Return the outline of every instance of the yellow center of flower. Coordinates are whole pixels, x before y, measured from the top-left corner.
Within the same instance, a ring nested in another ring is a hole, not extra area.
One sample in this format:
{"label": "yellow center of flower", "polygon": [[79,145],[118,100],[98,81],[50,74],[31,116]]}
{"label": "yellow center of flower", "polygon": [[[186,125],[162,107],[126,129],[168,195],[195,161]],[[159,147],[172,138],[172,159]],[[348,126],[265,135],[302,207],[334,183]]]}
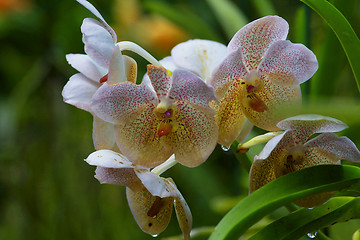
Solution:
{"label": "yellow center of flower", "polygon": [[158,127],[158,132],[157,130],[158,136],[159,138],[164,136],[168,136],[170,133],[175,132],[177,128],[175,123],[173,120],[173,111],[171,107],[171,104],[169,104],[165,101],[161,101],[154,110],[155,115],[161,122]]}
{"label": "yellow center of flower", "polygon": [[286,156],[285,162],[284,162],[282,171],[281,171],[283,175],[295,171],[297,166],[301,165],[304,162],[305,158],[305,147],[302,145],[297,145],[287,150],[288,152],[288,154]]}
{"label": "yellow center of flower", "polygon": [[259,97],[257,93],[263,88],[263,82],[258,75],[257,71],[256,70],[252,70],[245,76],[245,80],[241,83],[245,85],[244,90],[246,98],[245,99],[245,104],[253,110],[257,112],[263,112],[268,109],[265,103]]}

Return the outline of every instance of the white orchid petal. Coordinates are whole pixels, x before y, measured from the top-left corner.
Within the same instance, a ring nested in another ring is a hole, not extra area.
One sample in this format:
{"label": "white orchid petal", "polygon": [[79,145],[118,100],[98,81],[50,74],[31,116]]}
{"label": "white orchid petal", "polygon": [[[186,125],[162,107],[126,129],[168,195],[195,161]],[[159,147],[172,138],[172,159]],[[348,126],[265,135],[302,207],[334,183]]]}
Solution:
{"label": "white orchid petal", "polygon": [[115,44],[113,39],[109,32],[104,27],[99,21],[89,18],[85,18],[81,27],[81,31],[83,34],[83,41],[85,45],[85,51],[96,63],[105,68],[109,66],[110,61]]}
{"label": "white orchid petal", "polygon": [[106,30],[110,33],[112,37],[114,42],[117,42],[117,37],[114,31],[107,23],[99,12],[92,4],[85,0],[77,0],[77,1],[91,12],[97,17],[101,20],[102,23]]}
{"label": "white orchid petal", "polygon": [[114,130],[114,125],[101,119],[96,116],[94,116],[93,125],[93,137],[94,145],[96,150],[105,149],[112,149],[116,148]]}
{"label": "white orchid petal", "polygon": [[90,165],[99,166],[101,167],[110,168],[134,168],[135,166],[132,162],[128,160],[125,156],[120,153],[105,149],[104,149],[93,152],[84,160]]}
{"label": "white orchid petal", "polygon": [[168,180],[162,178],[156,174],[148,171],[146,170],[137,170],[135,172],[138,177],[147,190],[154,196],[157,196],[161,198],[172,197],[177,197],[178,193],[176,192],[177,188],[170,184]]}
{"label": "white orchid petal", "polygon": [[171,55],[175,64],[181,68],[188,70],[196,74],[205,80],[210,76],[211,72],[222,60],[226,55],[227,51],[226,46],[220,43],[214,41],[195,39],[196,40],[191,40],[179,44],[172,49]]}
{"label": "white orchid petal", "polygon": [[91,112],[92,112],[91,109],[90,104],[91,106],[92,97],[100,85],[100,83],[96,83],[83,75],[83,74],[79,73],[72,76],[64,87],[62,93],[63,99],[64,97],[64,102],[75,106],[86,111]]}
{"label": "white orchid petal", "polygon": [[280,141],[284,138],[284,136],[289,134],[286,130],[285,132],[272,138],[273,139],[269,140],[262,150],[259,154],[260,155],[255,156],[255,159],[262,160],[263,160],[269,157],[269,156],[274,150],[278,145]]}
{"label": "white orchid petal", "polygon": [[102,78],[106,73],[107,75],[107,70],[104,68],[95,63],[88,55],[84,54],[67,54],[66,57],[67,60],[70,65],[88,78],[98,83],[101,77]]}
{"label": "white orchid petal", "polygon": [[125,60],[119,48],[115,47],[112,54],[110,63],[109,68],[109,72],[108,77],[107,84],[112,85],[123,82],[127,81],[127,77],[125,67]]}

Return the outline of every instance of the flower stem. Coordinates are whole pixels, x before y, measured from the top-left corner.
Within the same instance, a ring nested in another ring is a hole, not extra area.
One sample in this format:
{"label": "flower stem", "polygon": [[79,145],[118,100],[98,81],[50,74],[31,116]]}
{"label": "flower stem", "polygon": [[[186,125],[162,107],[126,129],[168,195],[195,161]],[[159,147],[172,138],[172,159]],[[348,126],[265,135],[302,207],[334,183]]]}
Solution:
{"label": "flower stem", "polygon": [[162,68],[162,65],[149,53],[141,47],[138,45],[132,42],[128,41],[121,41],[123,42],[119,42],[115,45],[119,47],[121,51],[128,50],[138,54],[139,55],[154,65],[161,66]]}
{"label": "flower stem", "polygon": [[154,174],[160,175],[178,163],[177,162],[175,159],[175,157],[173,154],[169,159],[160,165],[152,169],[151,172],[156,173]]}

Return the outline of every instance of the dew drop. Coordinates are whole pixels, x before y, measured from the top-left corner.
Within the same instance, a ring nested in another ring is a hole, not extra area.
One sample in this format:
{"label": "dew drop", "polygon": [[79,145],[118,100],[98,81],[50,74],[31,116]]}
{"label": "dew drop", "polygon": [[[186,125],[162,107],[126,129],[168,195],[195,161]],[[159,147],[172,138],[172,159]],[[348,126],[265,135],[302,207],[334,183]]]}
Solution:
{"label": "dew drop", "polygon": [[155,238],[156,237],[158,237],[158,234],[153,234],[155,235],[150,235]]}
{"label": "dew drop", "polygon": [[228,147],[227,147],[223,145],[221,147],[223,151],[229,151],[230,150],[230,146]]}
{"label": "dew drop", "polygon": [[311,232],[306,235],[310,238],[313,239],[316,237],[317,233],[318,232]]}

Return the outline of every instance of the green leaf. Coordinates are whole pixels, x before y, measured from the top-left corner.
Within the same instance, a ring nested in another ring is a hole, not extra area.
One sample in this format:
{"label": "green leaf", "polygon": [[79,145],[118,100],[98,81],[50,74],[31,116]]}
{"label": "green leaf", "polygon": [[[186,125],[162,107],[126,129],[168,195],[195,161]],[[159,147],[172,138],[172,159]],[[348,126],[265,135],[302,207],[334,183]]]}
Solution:
{"label": "green leaf", "polygon": [[207,1],[214,12],[217,18],[224,29],[226,33],[228,38],[231,39],[236,32],[242,27],[248,23],[247,17],[246,17],[241,11],[234,3],[227,0],[209,0]]}
{"label": "green leaf", "polygon": [[187,12],[178,8],[173,5],[158,1],[145,1],[144,6],[147,9],[152,12],[158,13],[166,18],[182,27],[195,37],[218,41],[220,40],[218,34],[205,22],[199,17],[193,13]]}
{"label": "green leaf", "polygon": [[284,205],[294,201],[317,193],[333,191],[348,187],[359,182],[360,182],[360,168],[352,166],[330,165],[321,165],[294,172],[281,177],[273,181],[254,192],[239,203],[220,221],[210,239],[214,240],[229,239],[234,239],[242,234],[251,226],[267,214]]}
{"label": "green leaf", "polygon": [[327,203],[313,209],[309,209],[303,208],[276,221],[275,221],[252,236],[249,240],[279,239],[283,240],[290,239],[297,239],[310,232],[315,232],[319,229],[326,227],[335,223],[347,221],[351,219],[360,218],[360,197],[337,197],[329,200]]}
{"label": "green leaf", "polygon": [[[301,0],[319,14],[332,29],[338,38],[346,54],[353,72],[360,93],[360,41],[357,36],[353,29],[347,20],[332,4],[327,1],[323,0]],[[333,55],[332,57],[337,57]]]}
{"label": "green leaf", "polygon": [[267,0],[252,0],[251,3],[253,4],[257,11],[259,16],[263,17],[264,16],[271,15],[275,15],[276,13],[275,9],[271,1]]}

